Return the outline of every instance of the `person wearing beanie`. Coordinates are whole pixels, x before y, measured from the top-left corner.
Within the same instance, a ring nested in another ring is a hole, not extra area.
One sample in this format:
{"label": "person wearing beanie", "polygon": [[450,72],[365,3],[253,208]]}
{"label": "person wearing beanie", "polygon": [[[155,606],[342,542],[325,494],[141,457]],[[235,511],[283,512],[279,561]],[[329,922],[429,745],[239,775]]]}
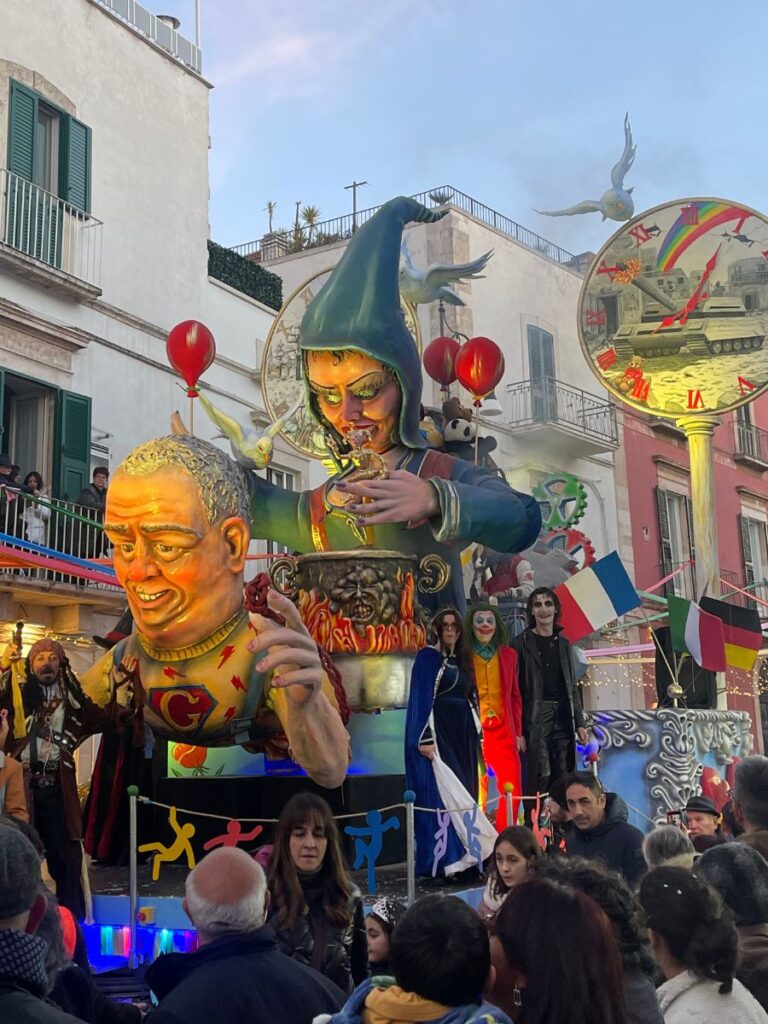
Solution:
{"label": "person wearing beanie", "polygon": [[[319,489],[298,493],[283,489],[253,474],[252,535],[281,543],[297,552],[343,550],[370,544],[375,548],[417,554],[439,553],[452,569],[442,589],[419,598],[431,611],[450,605],[463,613],[466,607],[460,552],[472,540],[504,553],[516,553],[531,545],[540,531],[541,511],[531,496],[513,490],[503,478],[469,462],[430,448],[420,429],[422,374],[420,355],[402,312],[399,285],[400,248],[405,224],[438,221],[446,212],[429,210],[412,198],[398,197],[389,201],[354,234],[342,258],[306,310],[300,328],[299,342],[309,417],[322,432],[338,472]],[[355,466],[349,454],[357,449],[375,470],[373,479],[351,479]]]}
{"label": "person wearing beanie", "polygon": [[46,899],[41,887],[39,856],[30,841],[15,828],[0,827],[0,1021],[16,1024],[27,1022],[38,1024],[75,1024],[77,1019],[45,1001],[50,984],[46,969],[47,943],[34,934],[46,910]]}
{"label": "person wearing beanie", "polygon": [[656,992],[667,1024],[768,1024],[768,1015],[750,993],[735,976],[738,959],[738,939],[733,917],[715,890],[686,869],[678,867],[659,867],[644,875],[639,888],[639,900],[644,913],[652,949],[658,965],[666,980]]}
{"label": "person wearing beanie", "polygon": [[694,873],[716,889],[734,916],[738,935],[739,963],[736,976],[754,996],[764,1009],[768,1011],[768,863],[757,851],[742,843],[730,843],[709,850],[703,854],[697,863]]}
{"label": "person wearing beanie", "polygon": [[44,844],[49,872],[56,885],[59,902],[80,919],[85,915],[85,902],[81,879],[83,864],[81,840],[82,823],[73,752],[83,739],[117,723],[117,708],[113,703],[102,709],[88,699],[71,668],[61,643],[44,638],[32,645],[24,663],[24,683],[18,696],[12,684],[13,663],[22,656],[14,640],[0,658],[0,707],[6,711],[8,728],[4,751],[21,761],[31,798],[30,811],[33,823]]}

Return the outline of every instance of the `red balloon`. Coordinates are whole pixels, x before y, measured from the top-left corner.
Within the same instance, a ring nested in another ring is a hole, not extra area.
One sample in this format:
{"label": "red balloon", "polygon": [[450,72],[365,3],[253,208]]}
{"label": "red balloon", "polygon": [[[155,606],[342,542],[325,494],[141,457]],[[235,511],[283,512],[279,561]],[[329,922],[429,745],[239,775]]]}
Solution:
{"label": "red balloon", "polygon": [[455,372],[459,383],[474,396],[477,402],[492,392],[503,377],[505,365],[503,353],[495,342],[485,337],[477,337],[471,339],[461,346],[455,360]]}
{"label": "red balloon", "polygon": [[423,356],[423,363],[426,371],[430,378],[445,387],[456,381],[455,360],[460,347],[459,343],[455,338],[444,336],[433,339],[424,351]]}
{"label": "red balloon", "polygon": [[196,397],[196,386],[201,376],[214,360],[216,349],[214,337],[210,330],[199,321],[189,320],[180,323],[171,329],[167,337],[166,350],[169,362],[186,383],[189,397]]}

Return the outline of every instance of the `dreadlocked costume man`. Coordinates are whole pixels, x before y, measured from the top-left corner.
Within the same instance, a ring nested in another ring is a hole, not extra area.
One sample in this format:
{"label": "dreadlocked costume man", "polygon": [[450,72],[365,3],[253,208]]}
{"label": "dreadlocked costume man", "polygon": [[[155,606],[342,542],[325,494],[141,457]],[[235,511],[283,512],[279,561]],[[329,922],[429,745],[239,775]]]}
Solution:
{"label": "dreadlocked costume man", "polygon": [[[355,233],[339,263],[303,315],[299,339],[309,412],[322,429],[339,471],[317,490],[292,492],[252,475],[252,536],[274,540],[297,552],[342,551],[364,546],[420,555],[439,553],[452,569],[447,583],[440,591],[419,600],[434,610],[446,605],[465,609],[460,552],[471,540],[507,553],[530,547],[539,532],[541,520],[538,504],[530,496],[513,490],[501,476],[447,453],[431,450],[419,427],[422,393],[421,359],[402,312],[399,288],[399,260],[403,228],[408,222],[430,223],[445,215],[404,196],[389,201]],[[362,437],[362,457],[380,470],[362,481],[350,455]]]}
{"label": "dreadlocked costume man", "polygon": [[0,661],[0,706],[8,711],[9,730],[5,752],[22,762],[32,822],[44,844],[49,871],[56,884],[58,901],[80,919],[86,914],[83,886],[82,822],[73,754],[76,748],[87,736],[101,732],[117,723],[118,710],[114,704],[101,709],[86,696],[60,644],[50,639],[41,639],[32,646],[21,670],[20,651],[14,644],[9,645]]}

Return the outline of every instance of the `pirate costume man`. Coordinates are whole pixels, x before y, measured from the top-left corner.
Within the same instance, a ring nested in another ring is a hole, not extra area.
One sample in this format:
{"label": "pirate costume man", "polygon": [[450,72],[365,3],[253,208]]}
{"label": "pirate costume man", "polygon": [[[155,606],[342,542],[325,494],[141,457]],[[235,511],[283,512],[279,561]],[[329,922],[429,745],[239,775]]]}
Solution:
{"label": "pirate costume man", "polygon": [[49,872],[56,885],[59,902],[80,919],[86,914],[82,883],[83,861],[81,838],[82,823],[73,752],[87,736],[101,732],[116,723],[117,708],[113,705],[101,709],[85,695],[60,643],[42,638],[32,646],[25,661],[21,680],[17,679],[18,647],[10,646],[0,664],[0,706],[8,710],[9,732],[5,751],[22,763],[32,821],[44,844]]}

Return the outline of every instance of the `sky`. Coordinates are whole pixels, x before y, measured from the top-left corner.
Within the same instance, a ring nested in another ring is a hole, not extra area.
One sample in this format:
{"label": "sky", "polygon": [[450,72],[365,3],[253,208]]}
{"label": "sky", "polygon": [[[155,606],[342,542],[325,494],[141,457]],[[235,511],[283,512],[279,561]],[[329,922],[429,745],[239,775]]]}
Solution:
{"label": "sky", "polygon": [[[588,0],[201,0],[203,75],[215,86],[210,96],[210,218],[213,239],[229,246],[257,239],[267,230],[266,201],[276,201],[275,228],[292,226],[296,201],[318,207],[322,221],[351,212],[351,194],[343,188],[355,179],[370,182],[358,192],[358,209],[377,205],[394,196],[451,185],[572,252],[597,251],[618,225],[595,214],[551,219],[534,211],[565,207],[600,196],[610,185],[610,169],[622,153],[624,111],[629,112],[638,155],[624,185],[633,186],[636,212],[676,198],[706,196],[731,199],[768,213],[766,102],[768,98],[768,64],[763,55],[768,19],[766,0],[697,0],[635,4]],[[182,21],[181,33],[194,40],[194,0],[144,0],[157,13],[175,13]]]}

